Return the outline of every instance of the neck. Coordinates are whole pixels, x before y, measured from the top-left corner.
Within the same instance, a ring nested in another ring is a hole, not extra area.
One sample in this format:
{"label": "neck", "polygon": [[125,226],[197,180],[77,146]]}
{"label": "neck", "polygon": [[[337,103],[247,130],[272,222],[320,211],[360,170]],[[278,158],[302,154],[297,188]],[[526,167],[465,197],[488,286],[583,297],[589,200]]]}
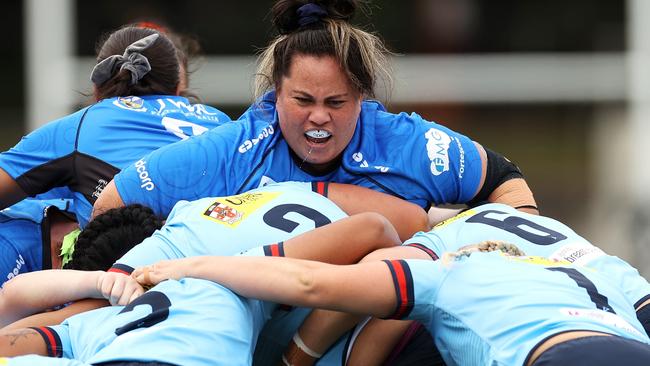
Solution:
{"label": "neck", "polygon": [[334,171],[340,167],[342,159],[342,153],[331,161],[323,164],[315,164],[307,162],[306,159],[300,158],[293,150],[289,149],[292,159],[299,169],[313,176],[323,176],[328,174]]}

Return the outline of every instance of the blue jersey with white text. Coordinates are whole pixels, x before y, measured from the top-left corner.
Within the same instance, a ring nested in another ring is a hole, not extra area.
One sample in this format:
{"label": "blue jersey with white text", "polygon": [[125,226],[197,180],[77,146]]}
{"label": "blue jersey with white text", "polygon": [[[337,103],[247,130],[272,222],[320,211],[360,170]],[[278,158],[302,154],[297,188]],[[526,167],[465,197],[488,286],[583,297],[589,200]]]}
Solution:
{"label": "blue jersey with white text", "polygon": [[4,170],[14,179],[24,192],[31,196],[46,192],[55,187],[68,187],[74,194],[74,210],[81,225],[85,225],[90,216],[93,203],[104,188],[117,172],[160,147],[195,135],[199,135],[230,120],[228,116],[213,107],[200,104],[191,104],[186,98],[178,96],[155,96],[119,97],[106,99],[65,117],[51,122],[25,136],[16,146],[0,154],[0,169]]}
{"label": "blue jersey with white text", "polygon": [[162,148],[143,158],[138,165],[132,164],[114,177],[119,195],[126,204],[140,203],[150,207],[158,214],[166,215],[179,200],[194,200],[205,197],[237,194],[271,182],[292,181],[327,181],[354,184],[395,195],[425,207],[432,203],[465,203],[477,193],[481,175],[481,160],[476,146],[470,139],[443,126],[425,120],[416,114],[389,114],[379,102],[364,100],[353,137],[342,154],[341,165],[331,172],[322,176],[313,176],[302,170],[292,157],[290,149],[279,128],[275,106],[275,94],[271,93],[241,116],[237,123],[221,126],[196,138]]}
{"label": "blue jersey with white text", "polygon": [[0,211],[0,244],[2,251],[0,258],[0,285],[19,274],[51,268],[50,223],[48,216],[52,209],[58,209],[62,211],[68,211],[70,204],[70,200],[60,199],[42,200],[26,199]]}
{"label": "blue jersey with white text", "polygon": [[442,261],[408,260],[385,261],[391,270],[397,301],[396,311],[392,318],[419,320],[430,331],[447,365],[524,365],[531,350],[549,336],[570,330],[587,330],[603,332],[650,344],[650,340],[636,317],[635,309],[615,284],[589,268],[574,266],[567,262],[558,262],[539,257],[510,257],[497,252],[487,253],[476,253],[446,264]]}
{"label": "blue jersey with white text", "polygon": [[163,281],[127,306],[110,306],[79,314],[67,319],[60,325],[38,329],[51,350],[56,349],[52,356],[74,359],[91,364],[114,361],[153,361],[192,366],[215,365],[250,365],[255,340],[263,321],[257,314],[262,313],[256,309],[262,305],[259,301],[245,299],[218,284],[202,279],[185,278],[179,281],[171,280]]}
{"label": "blue jersey with white text", "polygon": [[431,231],[418,233],[404,243],[406,245],[423,246],[439,256],[444,252],[457,250],[463,246],[478,243],[487,240],[496,240],[515,244],[528,255],[547,257],[552,259],[563,260],[579,265],[587,266],[600,272],[616,282],[631,302],[637,306],[650,297],[650,284],[640,275],[636,269],[620,258],[608,255],[565,225],[551,218],[524,213],[506,205],[500,204],[487,204],[466,211],[435,226]]}

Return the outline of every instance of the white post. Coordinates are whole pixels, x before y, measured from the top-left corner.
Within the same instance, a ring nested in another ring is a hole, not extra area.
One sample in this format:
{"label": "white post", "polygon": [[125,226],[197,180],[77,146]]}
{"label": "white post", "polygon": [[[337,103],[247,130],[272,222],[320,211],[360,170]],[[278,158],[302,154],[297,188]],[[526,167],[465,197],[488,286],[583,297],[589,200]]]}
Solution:
{"label": "white post", "polygon": [[650,170],[646,164],[650,158],[650,22],[650,1],[644,0],[629,0],[627,4],[627,19],[628,55],[628,88],[630,105],[628,123],[628,149],[619,152],[620,167],[610,173],[627,176],[627,187],[620,187],[628,190],[629,199],[628,204],[629,224],[627,228],[634,251],[638,269],[646,275],[650,275]]}
{"label": "white post", "polygon": [[73,34],[74,5],[72,0],[25,0],[24,6],[25,26],[25,57],[26,113],[27,129],[30,131],[49,121],[68,114],[75,99],[73,79],[73,48],[72,44]]}

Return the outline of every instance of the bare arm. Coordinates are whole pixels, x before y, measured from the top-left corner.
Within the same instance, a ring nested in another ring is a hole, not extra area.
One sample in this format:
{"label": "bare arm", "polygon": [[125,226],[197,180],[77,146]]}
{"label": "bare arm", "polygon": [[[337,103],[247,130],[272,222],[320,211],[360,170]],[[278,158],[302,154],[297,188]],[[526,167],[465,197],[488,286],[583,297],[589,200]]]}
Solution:
{"label": "bare arm", "polygon": [[[380,365],[395,346],[409,325],[408,321],[388,321],[372,319],[359,336],[352,350],[349,360],[350,365],[358,364],[365,365]],[[299,329],[298,334],[306,346],[317,353],[323,354],[336,340],[362,320],[361,316],[335,311],[315,309],[305,320]],[[413,247],[401,246],[374,251],[364,258],[361,262],[374,262],[384,259],[401,259],[408,258],[431,259],[426,253]],[[284,356],[293,366],[305,366],[312,365],[317,359],[309,356],[298,348],[294,342],[290,342]]]}
{"label": "bare arm", "polygon": [[44,356],[48,356],[47,348],[42,336],[35,329],[26,329],[18,329],[0,332],[0,355],[5,356],[17,356],[29,354],[35,354]]}
{"label": "bare arm", "polygon": [[183,273],[175,273],[185,277],[201,278],[213,281],[223,285],[243,296],[269,301],[308,307],[317,307],[359,314],[370,314],[382,317],[387,316],[393,312],[397,303],[390,270],[384,262],[372,262],[343,266],[283,257],[226,257],[204,256],[187,258],[171,261],[164,261],[134,271],[133,275],[140,283],[145,283],[145,268],[151,281],[157,283],[170,277],[168,265],[174,262],[185,262]]}
{"label": "bare arm", "polygon": [[88,298],[107,298],[113,303],[127,304],[129,299],[142,293],[142,288],[138,285],[128,276],[117,273],[108,273],[101,271],[47,270],[22,274],[5,283],[0,294],[0,325],[4,326],[24,317],[47,310],[53,307],[73,301]]}
{"label": "bare arm", "polygon": [[401,240],[405,240],[409,238],[419,231],[427,231],[429,228],[427,213],[421,207],[409,202],[390,195],[372,190],[362,187],[348,184],[330,183],[328,189],[328,193],[327,197],[331,200],[349,215],[353,215],[363,212],[375,212],[380,214],[387,218],[397,230]]}
{"label": "bare arm", "polygon": [[94,203],[91,218],[93,218],[113,208],[117,208],[125,206],[125,205],[115,185],[114,180],[111,180],[108,185],[104,188],[102,192]]}
{"label": "bare arm", "polygon": [[27,195],[20,187],[12,177],[2,169],[0,169],[0,209],[4,209],[25,198]]}
{"label": "bare arm", "polygon": [[110,305],[108,301],[103,299],[86,299],[77,301],[59,310],[42,312],[37,314],[31,315],[16,321],[4,327],[0,331],[15,330],[28,327],[49,326],[59,324],[69,317],[83,312]]}

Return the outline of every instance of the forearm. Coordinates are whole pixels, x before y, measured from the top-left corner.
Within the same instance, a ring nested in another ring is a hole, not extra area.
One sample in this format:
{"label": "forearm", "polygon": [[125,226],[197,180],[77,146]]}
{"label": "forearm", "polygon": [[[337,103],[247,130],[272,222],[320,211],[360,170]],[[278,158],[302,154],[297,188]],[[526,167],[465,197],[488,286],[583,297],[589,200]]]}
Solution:
{"label": "forearm", "polygon": [[417,205],[390,195],[365,188],[348,184],[330,183],[328,189],[328,198],[335,203],[349,215],[352,215],[364,212],[375,212],[380,214],[387,218],[397,231],[401,240],[405,240],[409,238],[418,231],[426,231],[429,227],[427,212]]}
{"label": "forearm", "polygon": [[396,231],[387,219],[377,213],[362,213],[335,222],[300,235],[284,242],[285,257],[311,260],[335,264],[349,264],[356,263],[368,253],[378,249],[392,247],[401,243]]}
{"label": "forearm", "polygon": [[316,268],[327,265],[323,263],[293,260],[288,261],[283,258],[255,257],[206,257],[187,258],[192,261],[187,263],[185,275],[180,273],[180,277],[190,277],[206,279],[220,284],[231,289],[244,297],[250,297],[274,302],[311,307],[309,301],[313,288],[313,283],[311,273]]}
{"label": "forearm", "polygon": [[52,307],[72,301],[89,297],[102,297],[96,290],[96,281],[101,272],[91,272],[67,270],[46,270],[22,274],[5,283],[0,294],[0,325],[4,326],[26,316],[43,311]]}

